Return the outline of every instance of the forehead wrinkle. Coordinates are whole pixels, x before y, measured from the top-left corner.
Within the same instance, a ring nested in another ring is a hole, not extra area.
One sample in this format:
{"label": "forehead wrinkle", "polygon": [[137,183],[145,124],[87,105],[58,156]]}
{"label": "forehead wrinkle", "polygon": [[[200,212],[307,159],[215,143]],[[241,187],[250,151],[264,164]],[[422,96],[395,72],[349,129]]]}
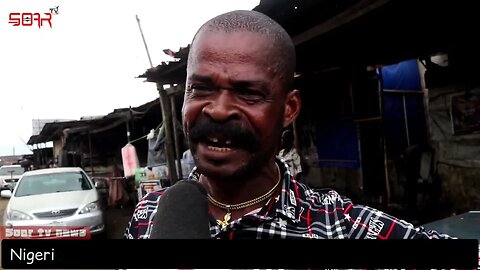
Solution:
{"label": "forehead wrinkle", "polygon": [[213,62],[234,63],[253,63],[258,62],[256,57],[249,55],[241,53],[231,52],[223,52],[207,49],[205,49],[200,52],[199,51],[199,55],[198,60],[203,60],[209,62]]}
{"label": "forehead wrinkle", "polygon": [[269,52],[265,57],[254,57],[254,56],[241,53],[227,52],[221,52],[213,50],[205,49],[201,51],[199,51],[193,62],[197,63],[201,62],[210,63],[220,63],[231,64],[254,64],[268,73],[274,76],[278,76],[282,78],[280,70],[280,63],[277,61],[268,63],[265,59],[272,59],[268,56]]}
{"label": "forehead wrinkle", "polygon": [[[271,76],[271,79],[275,78],[283,79],[284,77],[280,55],[278,49],[272,41],[256,33],[245,31],[236,31],[227,33],[223,31],[207,31],[209,30],[199,32],[192,46],[190,56],[188,60],[191,64],[228,64],[252,64]],[[225,36],[237,35],[237,34],[245,33],[248,40],[254,36],[254,42],[253,47],[244,47],[247,49],[243,51],[235,51],[234,47],[230,50],[224,47],[219,50],[215,47],[211,47],[210,41],[212,37]],[[187,65],[187,71],[193,66]],[[224,68],[223,72],[228,72]]]}

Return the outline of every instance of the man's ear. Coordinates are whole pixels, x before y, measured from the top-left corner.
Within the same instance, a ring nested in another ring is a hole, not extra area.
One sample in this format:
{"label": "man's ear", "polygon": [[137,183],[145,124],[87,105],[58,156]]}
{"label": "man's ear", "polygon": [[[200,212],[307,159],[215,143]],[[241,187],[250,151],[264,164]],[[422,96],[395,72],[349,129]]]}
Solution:
{"label": "man's ear", "polygon": [[285,108],[284,115],[283,128],[287,127],[295,120],[298,115],[300,111],[301,105],[301,100],[299,91],[296,88],[288,93],[285,102]]}

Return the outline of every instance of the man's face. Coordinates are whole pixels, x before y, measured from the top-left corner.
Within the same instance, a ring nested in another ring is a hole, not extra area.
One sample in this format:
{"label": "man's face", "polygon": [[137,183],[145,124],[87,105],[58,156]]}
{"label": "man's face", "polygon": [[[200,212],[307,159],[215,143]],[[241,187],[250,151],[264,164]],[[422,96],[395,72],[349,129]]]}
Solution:
{"label": "man's face", "polygon": [[246,32],[225,33],[204,31],[197,36],[190,55],[187,70],[187,78],[183,109],[183,126],[199,171],[207,176],[224,178],[253,172],[255,167],[264,165],[268,161],[272,159],[276,152],[276,145],[280,131],[285,122],[284,116],[286,91],[279,77],[276,65],[272,65],[267,53],[272,49],[270,43],[258,34]]}

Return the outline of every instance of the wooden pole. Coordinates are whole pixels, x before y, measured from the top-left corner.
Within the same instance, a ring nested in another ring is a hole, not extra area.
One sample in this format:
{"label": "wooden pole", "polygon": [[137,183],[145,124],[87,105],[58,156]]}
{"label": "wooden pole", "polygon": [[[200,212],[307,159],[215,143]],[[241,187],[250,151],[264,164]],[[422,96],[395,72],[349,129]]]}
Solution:
{"label": "wooden pole", "polygon": [[170,177],[171,185],[175,184],[178,180],[177,173],[175,167],[175,162],[174,143],[172,137],[172,129],[171,131],[172,123],[172,116],[170,108],[168,101],[168,97],[161,83],[157,81],[157,89],[159,94],[159,98],[161,107],[165,134],[165,139],[166,157],[169,175]]}
{"label": "wooden pole", "polygon": [[[178,180],[177,173],[175,167],[174,151],[173,146],[174,148],[171,131],[172,123],[172,117],[171,112],[169,109],[168,97],[162,83],[157,81],[156,84],[159,95],[159,100],[161,108],[164,127],[165,133],[165,145],[167,165],[171,183],[173,186]],[[139,28],[145,47],[151,68],[153,65],[143,33],[140,23],[140,20],[137,15],[136,18]]]}
{"label": "wooden pole", "polygon": [[[173,126],[173,132],[175,148],[176,156],[176,162],[177,160],[176,166],[179,176],[178,174],[179,179],[183,179],[183,175],[181,163],[182,156],[182,152],[181,150],[179,136],[178,131],[176,127],[176,123],[174,121]],[[175,95],[171,93],[170,98],[170,104],[171,108],[172,118],[176,120],[176,112]],[[173,88],[173,85],[170,86]]]}
{"label": "wooden pole", "polygon": [[95,175],[93,163],[92,145],[91,135],[90,132],[88,132],[88,136],[89,152],[89,161],[90,165],[91,177],[95,177]]}

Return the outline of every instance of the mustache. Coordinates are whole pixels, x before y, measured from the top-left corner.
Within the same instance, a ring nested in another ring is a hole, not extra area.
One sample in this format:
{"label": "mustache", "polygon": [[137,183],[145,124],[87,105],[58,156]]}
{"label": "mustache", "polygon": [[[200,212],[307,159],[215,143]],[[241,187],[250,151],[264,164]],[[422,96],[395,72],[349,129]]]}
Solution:
{"label": "mustache", "polygon": [[225,138],[231,140],[234,147],[238,147],[246,150],[250,152],[259,149],[261,143],[257,136],[251,131],[245,128],[239,124],[234,121],[230,121],[222,123],[219,123],[207,118],[202,118],[197,121],[191,128],[189,134],[189,140],[194,143],[198,143],[203,139],[210,137],[216,137]]}

